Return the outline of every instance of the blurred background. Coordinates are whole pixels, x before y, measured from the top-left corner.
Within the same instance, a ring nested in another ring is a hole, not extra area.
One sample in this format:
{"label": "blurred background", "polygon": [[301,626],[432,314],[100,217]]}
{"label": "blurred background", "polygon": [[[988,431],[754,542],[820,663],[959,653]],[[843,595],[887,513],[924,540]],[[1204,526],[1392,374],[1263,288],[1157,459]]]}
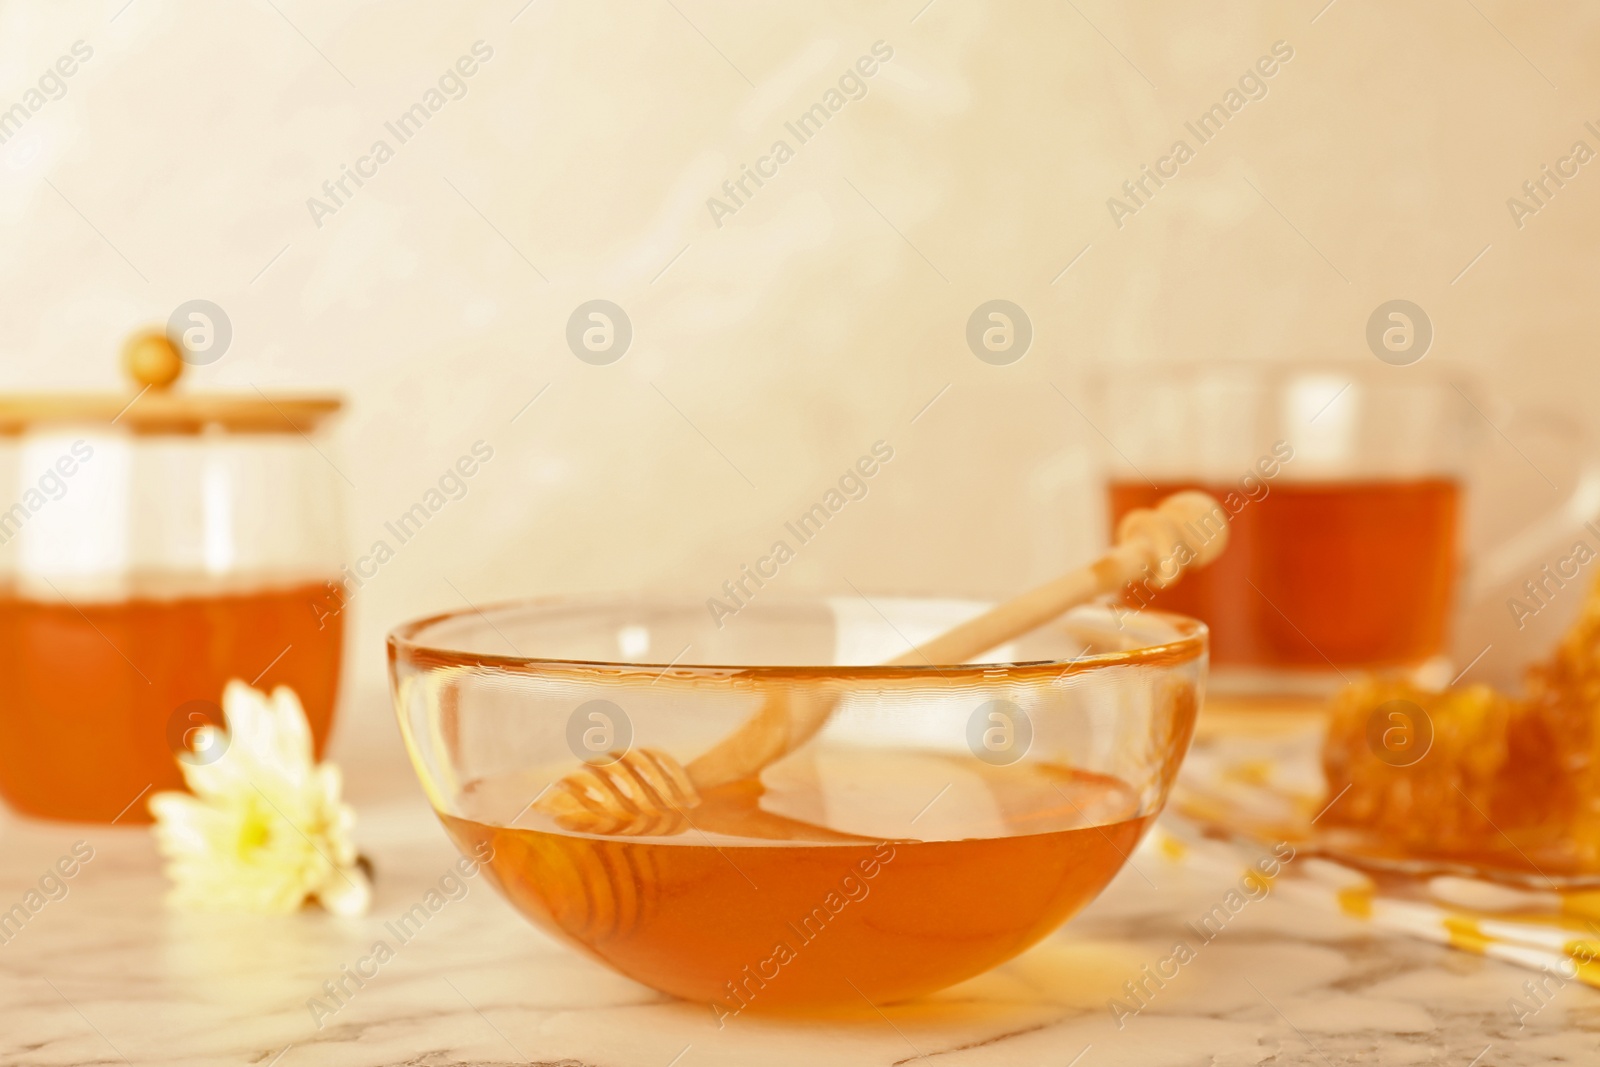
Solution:
{"label": "blurred background", "polygon": [[[430,4],[109,1],[91,4],[0,3],[0,157],[0,391],[132,391],[116,359],[123,338],[199,298],[223,310],[233,335],[220,359],[186,370],[185,390],[343,394],[349,404],[326,450],[342,484],[350,564],[481,441],[493,456],[365,585],[349,607],[344,706],[334,751],[385,723],[383,633],[416,615],[520,596],[639,589],[714,597],[880,441],[893,456],[771,583],[778,590],[1000,596],[1088,557],[1105,539],[1104,472],[1120,428],[1100,423],[1089,394],[1100,370],[1183,361],[1376,361],[1366,336],[1375,308],[1401,298],[1424,310],[1434,333],[1424,366],[1477,382],[1486,471],[1468,493],[1470,539],[1498,541],[1572,495],[1595,431],[1592,268],[1600,237],[1600,11],[1579,4],[1295,2],[1194,5],[1055,2],[742,5],[711,0]],[[974,310],[995,299],[1016,305],[1033,333],[1020,359],[986,361],[968,339]],[[598,299],[622,309],[632,337],[608,363],[568,342],[576,311]],[[1461,665],[1486,641],[1465,621],[1455,632]],[[1223,128],[1189,128],[1220,101],[1230,112]],[[796,134],[789,126],[820,102],[829,116]],[[1572,510],[1544,538],[1570,544]],[[1511,665],[1540,651],[1500,645]]]}

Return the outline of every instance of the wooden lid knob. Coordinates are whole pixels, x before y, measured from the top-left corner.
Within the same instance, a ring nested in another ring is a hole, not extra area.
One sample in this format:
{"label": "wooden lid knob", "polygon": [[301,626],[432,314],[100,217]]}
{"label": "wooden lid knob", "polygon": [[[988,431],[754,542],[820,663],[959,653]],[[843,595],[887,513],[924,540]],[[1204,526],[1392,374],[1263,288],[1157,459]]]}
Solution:
{"label": "wooden lid knob", "polygon": [[123,346],[122,356],[125,369],[141,388],[165,389],[171,386],[181,375],[184,364],[178,348],[166,334],[159,330],[148,330],[131,335]]}
{"label": "wooden lid knob", "polygon": [[293,433],[304,437],[343,407],[340,397],[321,394],[201,393],[173,388],[194,354],[187,355],[177,340],[157,325],[129,334],[121,348],[121,362],[137,394],[131,398],[127,389],[104,393],[0,394],[0,440],[49,424],[114,423],[122,432],[158,434],[184,434],[215,430],[242,433]]}

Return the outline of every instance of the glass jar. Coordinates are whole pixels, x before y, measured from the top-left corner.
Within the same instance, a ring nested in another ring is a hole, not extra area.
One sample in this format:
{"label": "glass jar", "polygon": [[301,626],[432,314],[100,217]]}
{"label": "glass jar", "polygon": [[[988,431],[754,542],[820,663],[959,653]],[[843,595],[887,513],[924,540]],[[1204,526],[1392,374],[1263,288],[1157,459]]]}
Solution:
{"label": "glass jar", "polygon": [[219,704],[225,684],[235,677],[263,689],[289,685],[303,701],[319,757],[326,743],[337,695],[342,646],[340,575],[343,476],[334,466],[323,435],[341,405],[336,397],[189,393],[170,388],[182,366],[173,347],[170,367],[147,372],[136,393],[0,396],[0,795],[19,813],[56,819],[129,823],[150,821],[144,801],[152,791],[183,788],[178,760],[204,762],[209,754],[190,749],[196,726],[223,722]]}

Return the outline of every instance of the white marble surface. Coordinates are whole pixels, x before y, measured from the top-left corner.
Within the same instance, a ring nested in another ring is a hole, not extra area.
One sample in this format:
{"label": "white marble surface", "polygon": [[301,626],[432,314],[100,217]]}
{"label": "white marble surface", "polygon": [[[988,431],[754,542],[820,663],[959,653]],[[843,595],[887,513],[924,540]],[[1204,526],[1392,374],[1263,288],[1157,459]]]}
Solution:
{"label": "white marble surface", "polygon": [[1401,1064],[1504,1065],[1595,1062],[1600,1056],[1600,992],[1570,984],[1519,1031],[1509,1003],[1532,973],[1439,947],[1370,933],[1363,925],[1273,897],[1251,904],[1119,1030],[1107,1005],[1126,981],[1166,956],[1186,923],[1218,903],[1233,879],[1179,870],[1142,853],[1095,904],[1055,936],[1009,964],[929,1000],[823,1020],[742,1016],[718,1031],[707,1008],[666,999],[568,951],[533,929],[479,879],[461,900],[448,904],[319,1030],[307,1002],[371,945],[452,866],[456,855],[405,772],[385,754],[375,770],[353,776],[362,847],[378,867],[378,897],[370,918],[345,921],[317,911],[280,919],[181,915],[163,909],[161,876],[147,831],[28,822],[8,816],[0,824],[0,910],[10,909],[77,840],[88,841],[96,854],[68,883],[68,895],[45,906],[0,949],[0,1065],[116,1064],[447,1067],[512,1063],[646,1067],[909,1063],[1038,1065]]}

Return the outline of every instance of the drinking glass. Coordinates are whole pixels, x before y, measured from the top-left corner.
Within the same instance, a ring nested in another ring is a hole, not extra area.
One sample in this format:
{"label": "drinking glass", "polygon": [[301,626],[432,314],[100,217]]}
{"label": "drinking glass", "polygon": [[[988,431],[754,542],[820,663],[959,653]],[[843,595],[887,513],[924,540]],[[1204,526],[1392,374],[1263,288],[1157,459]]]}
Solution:
{"label": "drinking glass", "polygon": [[[1091,385],[1090,417],[1105,436],[1109,519],[1183,488],[1200,487],[1220,500],[1230,515],[1231,545],[1218,561],[1160,592],[1135,583],[1125,599],[1131,608],[1158,607],[1202,618],[1210,627],[1215,691],[1226,694],[1321,694],[1358,669],[1409,671],[1447,682],[1452,672],[1445,658],[1466,562],[1462,521],[1464,497],[1484,462],[1482,446],[1495,433],[1480,392],[1461,378],[1416,367],[1328,362],[1207,363],[1103,372]],[[1515,536],[1475,556],[1480,573],[1513,574],[1536,565]],[[1561,504],[1523,524],[1525,529],[1570,512],[1578,496],[1565,493]]]}

